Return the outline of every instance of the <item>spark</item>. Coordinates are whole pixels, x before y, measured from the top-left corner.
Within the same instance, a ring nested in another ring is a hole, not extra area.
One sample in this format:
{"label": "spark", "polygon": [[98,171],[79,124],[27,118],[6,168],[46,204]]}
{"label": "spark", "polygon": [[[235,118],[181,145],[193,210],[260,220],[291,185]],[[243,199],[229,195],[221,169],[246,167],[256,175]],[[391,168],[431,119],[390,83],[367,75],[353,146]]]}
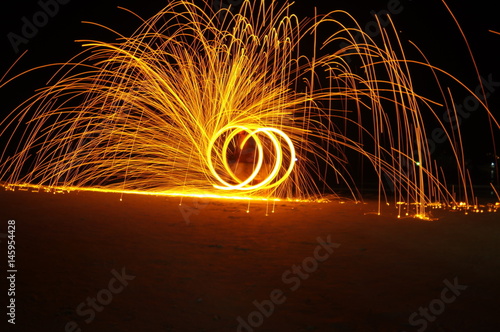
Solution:
{"label": "spark", "polygon": [[[0,156],[0,179],[12,186],[30,185],[61,190],[91,190],[111,192],[225,197],[237,199],[300,200],[320,199],[323,194],[334,191],[327,182],[331,177],[347,188],[356,202],[360,197],[352,164],[368,163],[378,179],[379,208],[387,197],[386,178],[394,190],[394,203],[400,208],[412,206],[416,217],[427,219],[426,207],[438,201],[458,205],[453,194],[448,191],[442,170],[432,158],[427,141],[424,113],[439,120],[438,109],[452,102],[451,95],[443,92],[443,101],[432,100],[418,93],[410,69],[427,70],[436,77],[435,85],[442,89],[438,75],[460,83],[455,77],[423,60],[407,59],[396,29],[391,23],[386,29],[379,24],[381,39],[376,41],[366,34],[350,14],[340,10],[302,20],[292,13],[292,3],[277,7],[275,3],[246,0],[235,13],[225,8],[217,13],[188,1],[173,1],[151,18],[144,19],[129,11],[141,24],[130,37],[104,27],[117,35],[116,41],[80,40],[84,50],[66,63],[37,67],[6,80],[0,86],[42,68],[57,68],[47,84],[21,104],[1,123],[0,134],[7,144]],[[447,138],[460,137],[460,143],[451,143],[462,185],[468,186],[470,179],[463,162],[462,137],[440,122]],[[493,125],[499,127],[485,103],[477,97]],[[325,40],[318,40],[318,31],[334,31]],[[466,206],[473,200],[473,191],[467,191]],[[339,50],[338,45],[345,41],[349,45]]]}

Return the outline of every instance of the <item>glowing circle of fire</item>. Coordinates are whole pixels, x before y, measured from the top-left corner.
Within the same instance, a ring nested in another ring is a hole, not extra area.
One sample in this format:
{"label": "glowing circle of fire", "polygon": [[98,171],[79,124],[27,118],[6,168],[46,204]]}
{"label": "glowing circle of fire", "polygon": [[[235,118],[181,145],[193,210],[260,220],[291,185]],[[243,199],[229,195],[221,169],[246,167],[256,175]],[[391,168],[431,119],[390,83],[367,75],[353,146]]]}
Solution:
{"label": "glowing circle of fire", "polygon": [[[211,173],[222,185],[214,185],[215,188],[226,190],[251,190],[269,188],[277,186],[287,179],[292,171],[296,161],[295,149],[291,140],[283,131],[275,128],[259,128],[253,129],[243,126],[230,126],[222,129],[214,135],[208,146],[207,162]],[[252,173],[244,180],[240,179],[234,172],[229,164],[227,157],[228,153],[228,148],[231,141],[240,134],[246,134],[244,138],[236,143],[238,144],[237,148],[242,150],[252,138],[255,142],[257,151],[256,162],[252,162]],[[263,140],[259,138],[259,134],[264,134],[270,141],[274,149],[271,155],[274,160],[274,165],[271,172],[266,173],[263,179],[259,180],[256,184],[250,185],[256,178],[260,172],[267,172],[263,170],[264,158],[264,151]],[[215,153],[221,160],[224,169],[237,184],[230,184],[220,176],[213,163],[213,155],[214,145],[217,139],[228,133],[225,139],[220,153]],[[284,174],[277,176],[280,170],[284,165],[285,159],[283,153],[283,147],[279,138],[284,140],[289,153],[288,160],[288,165]]]}

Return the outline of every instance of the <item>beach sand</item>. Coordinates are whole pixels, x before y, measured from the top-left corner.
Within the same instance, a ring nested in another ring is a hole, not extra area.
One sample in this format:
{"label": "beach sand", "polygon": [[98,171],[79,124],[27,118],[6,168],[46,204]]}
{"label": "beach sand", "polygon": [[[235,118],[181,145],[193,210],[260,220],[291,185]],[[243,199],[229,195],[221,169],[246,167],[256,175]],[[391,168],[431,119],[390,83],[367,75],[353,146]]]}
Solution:
{"label": "beach sand", "polygon": [[[462,212],[434,211],[437,221],[398,218],[395,207],[387,205],[379,216],[376,201],[361,203],[335,201],[327,203],[279,202],[274,207],[264,202],[187,198],[172,197],[125,194],[120,202],[120,193],[74,192],[63,194],[0,190],[0,241],[3,282],[1,293],[6,294],[7,220],[15,220],[16,262],[16,325],[6,324],[8,331],[179,331],[472,331],[500,331],[500,219],[498,213],[466,214]],[[7,298],[2,296],[2,306],[6,312]],[[420,311],[427,310],[427,319]]]}

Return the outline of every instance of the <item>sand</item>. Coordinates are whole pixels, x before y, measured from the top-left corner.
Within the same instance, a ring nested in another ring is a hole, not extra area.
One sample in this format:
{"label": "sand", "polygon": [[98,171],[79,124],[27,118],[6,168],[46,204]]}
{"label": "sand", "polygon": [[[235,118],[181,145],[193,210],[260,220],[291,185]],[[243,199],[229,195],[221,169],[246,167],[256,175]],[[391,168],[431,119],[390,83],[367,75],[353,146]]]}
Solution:
{"label": "sand", "polygon": [[[265,203],[252,202],[247,214],[248,202],[211,199],[184,198],[181,210],[178,197],[124,195],[121,202],[119,194],[87,192],[60,194],[24,192],[8,192],[0,189],[0,233],[7,234],[7,220],[16,221],[16,325],[7,324],[8,315],[1,314],[8,331],[346,331],[500,331],[499,307],[500,285],[500,219],[498,213],[466,214],[459,212],[435,211],[438,221],[397,218],[397,210],[389,205],[379,217],[375,201],[356,204],[352,202],[306,203],[277,202],[274,214]],[[6,238],[0,236],[2,276],[6,275]],[[94,310],[86,301],[96,297]],[[7,299],[2,295],[2,308],[6,311]],[[8,283],[2,283],[2,294],[6,293]]]}

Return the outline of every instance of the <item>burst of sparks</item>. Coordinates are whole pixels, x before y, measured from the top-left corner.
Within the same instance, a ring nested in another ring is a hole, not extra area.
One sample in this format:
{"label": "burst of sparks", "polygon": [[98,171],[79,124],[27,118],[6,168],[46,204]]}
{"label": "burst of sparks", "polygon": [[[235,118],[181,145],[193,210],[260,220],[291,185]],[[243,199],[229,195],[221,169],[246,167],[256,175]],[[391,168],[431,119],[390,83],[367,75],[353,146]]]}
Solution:
{"label": "burst of sparks", "polygon": [[[444,94],[441,102],[428,99],[416,92],[410,71],[415,65],[425,69],[437,76],[443,75],[458,81],[451,75],[429,64],[426,59],[419,61],[407,59],[396,31],[391,24],[387,29],[379,25],[381,40],[377,42],[368,36],[347,12],[337,11],[301,21],[291,13],[290,3],[278,8],[263,1],[245,1],[236,13],[223,9],[216,14],[189,1],[172,1],[168,6],[142,24],[131,37],[119,35],[115,42],[81,40],[84,51],[65,64],[53,64],[59,68],[48,84],[14,110],[2,123],[4,138],[8,128],[16,128],[7,138],[7,147],[1,156],[0,179],[12,185],[31,184],[46,187],[128,192],[173,193],[197,195],[223,195],[236,198],[244,197],[310,199],[322,194],[328,171],[358,199],[357,178],[351,173],[352,151],[366,161],[378,176],[379,198],[385,197],[384,178],[389,180],[395,192],[395,202],[416,203],[415,215],[427,219],[425,207],[436,201],[456,201],[447,188],[440,166],[431,158],[423,116],[429,113],[441,122],[437,112],[450,98]],[[462,158],[462,137],[442,123],[444,134],[450,140],[462,187],[469,187],[470,180]],[[334,32],[320,43],[316,34],[325,30]],[[304,51],[304,42],[313,35],[314,49]],[[498,129],[498,124],[483,101],[477,99]],[[343,41],[349,45],[341,49],[335,48]],[[474,196],[466,192],[466,200]]]}

